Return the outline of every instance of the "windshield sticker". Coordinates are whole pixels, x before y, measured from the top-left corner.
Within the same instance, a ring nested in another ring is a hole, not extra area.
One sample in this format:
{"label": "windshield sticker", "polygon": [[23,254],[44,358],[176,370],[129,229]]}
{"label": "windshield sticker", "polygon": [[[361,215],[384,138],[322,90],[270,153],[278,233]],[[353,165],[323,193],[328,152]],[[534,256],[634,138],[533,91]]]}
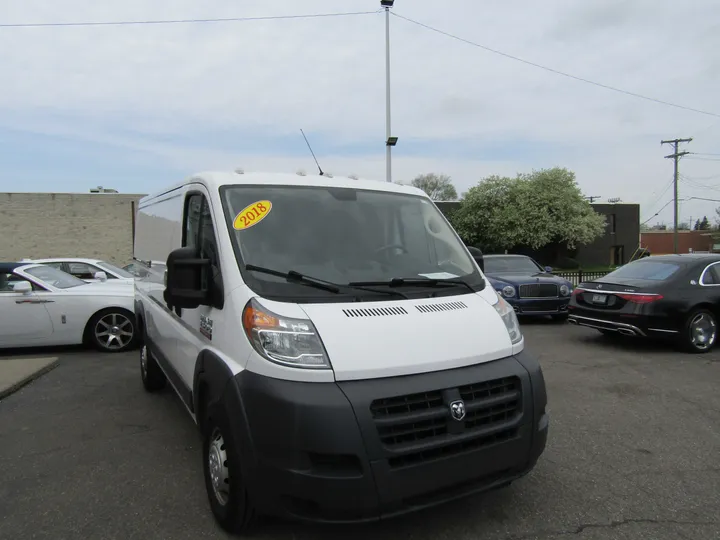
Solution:
{"label": "windshield sticker", "polygon": [[251,227],[257,224],[265,218],[270,212],[273,204],[267,200],[263,200],[251,204],[239,212],[235,218],[233,224],[234,230],[243,230]]}
{"label": "windshield sticker", "polygon": [[431,279],[451,279],[459,277],[457,275],[445,272],[437,272],[439,273],[417,274],[419,275],[426,278]]}

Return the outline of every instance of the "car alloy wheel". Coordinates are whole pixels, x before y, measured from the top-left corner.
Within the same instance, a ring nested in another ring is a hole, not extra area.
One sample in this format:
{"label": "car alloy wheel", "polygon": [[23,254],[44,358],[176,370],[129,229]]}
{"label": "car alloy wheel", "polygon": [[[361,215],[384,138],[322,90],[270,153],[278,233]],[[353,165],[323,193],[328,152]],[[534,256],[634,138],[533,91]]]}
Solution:
{"label": "car alloy wheel", "polygon": [[696,350],[700,352],[704,352],[709,350],[714,346],[717,336],[717,326],[714,316],[709,312],[704,310],[694,313],[691,317],[688,329],[690,335],[689,337],[691,346]]}
{"label": "car alloy wheel", "polygon": [[127,316],[121,313],[116,312],[112,312],[106,314],[99,318],[95,325],[94,331],[96,342],[105,349],[111,351],[121,350],[127,348],[133,340],[135,331],[133,321]]}

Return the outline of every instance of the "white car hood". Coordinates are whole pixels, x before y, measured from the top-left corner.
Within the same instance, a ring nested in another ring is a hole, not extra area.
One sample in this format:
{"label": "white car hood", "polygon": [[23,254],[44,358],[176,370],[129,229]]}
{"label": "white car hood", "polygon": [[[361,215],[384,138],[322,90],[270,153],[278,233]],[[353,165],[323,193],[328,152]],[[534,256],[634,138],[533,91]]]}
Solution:
{"label": "white car hood", "polygon": [[[313,304],[300,304],[315,326],[325,346],[337,380],[353,380],[396,376],[456,368],[495,360],[513,354],[513,346],[504,323],[491,303],[496,298],[492,290],[479,293],[440,298],[385,302]],[[514,347],[516,352],[522,347],[522,342]]]}

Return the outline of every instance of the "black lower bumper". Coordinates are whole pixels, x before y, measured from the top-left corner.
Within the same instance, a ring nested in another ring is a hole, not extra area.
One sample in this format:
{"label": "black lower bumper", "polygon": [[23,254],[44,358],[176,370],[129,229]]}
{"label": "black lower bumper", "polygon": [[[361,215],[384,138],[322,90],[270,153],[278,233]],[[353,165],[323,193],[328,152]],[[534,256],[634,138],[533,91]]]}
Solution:
{"label": "black lower bumper", "polygon": [[[504,485],[530,472],[545,448],[548,428],[545,385],[539,363],[526,352],[518,356],[460,369],[395,378],[334,383],[304,383],[272,379],[247,372],[237,375],[227,389],[226,403],[234,403],[243,410],[228,410],[229,418],[238,419],[239,440],[243,440],[244,475],[252,501],[260,513],[318,522],[352,522],[371,521],[424,508],[467,495]],[[462,399],[466,408],[466,417],[458,421],[451,416],[449,404]]]}
{"label": "black lower bumper", "polygon": [[534,316],[561,315],[567,315],[568,311],[569,297],[563,298],[516,299],[516,298],[507,299],[508,303],[512,306],[516,314],[527,317]]}

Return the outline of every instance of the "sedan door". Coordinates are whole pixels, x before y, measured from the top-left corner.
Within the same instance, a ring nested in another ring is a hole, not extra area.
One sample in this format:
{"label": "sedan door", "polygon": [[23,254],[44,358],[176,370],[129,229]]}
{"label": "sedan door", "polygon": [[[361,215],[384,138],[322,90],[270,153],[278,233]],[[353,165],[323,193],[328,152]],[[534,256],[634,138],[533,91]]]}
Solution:
{"label": "sedan door", "polygon": [[53,333],[53,325],[46,304],[53,301],[52,297],[53,293],[45,292],[38,294],[35,290],[26,294],[13,292],[11,286],[0,288],[0,346],[4,347],[17,346],[30,346],[39,345],[50,340]]}

